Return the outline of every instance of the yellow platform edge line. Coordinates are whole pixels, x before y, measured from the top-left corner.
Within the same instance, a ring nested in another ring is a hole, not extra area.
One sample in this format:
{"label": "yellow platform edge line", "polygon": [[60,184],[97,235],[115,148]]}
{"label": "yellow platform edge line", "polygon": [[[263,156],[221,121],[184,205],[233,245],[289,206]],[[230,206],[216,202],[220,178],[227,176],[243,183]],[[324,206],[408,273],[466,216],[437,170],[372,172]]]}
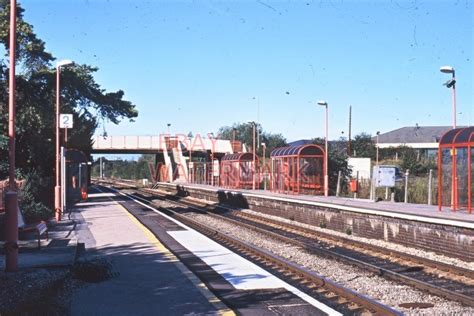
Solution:
{"label": "yellow platform edge line", "polygon": [[200,279],[181,262],[179,260],[174,254],[169,251],[153,233],[134,216],[127,210],[124,206],[110,198],[114,202],[124,211],[131,220],[133,222],[143,231],[145,235],[148,239],[158,250],[164,254],[166,258],[171,260],[177,267],[200,292],[208,301],[212,305],[216,308],[219,315],[226,316],[236,316],[235,312],[230,309],[218,298],[214,295]]}

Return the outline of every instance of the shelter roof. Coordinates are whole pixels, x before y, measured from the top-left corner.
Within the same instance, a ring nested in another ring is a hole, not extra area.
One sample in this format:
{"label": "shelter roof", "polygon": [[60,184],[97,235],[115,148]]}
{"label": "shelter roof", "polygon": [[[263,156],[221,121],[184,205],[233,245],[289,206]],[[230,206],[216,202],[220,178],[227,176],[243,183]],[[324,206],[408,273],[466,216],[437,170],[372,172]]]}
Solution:
{"label": "shelter roof", "polygon": [[448,145],[465,144],[470,142],[474,142],[474,126],[470,126],[472,127],[467,127],[452,129],[448,131],[441,137],[440,141],[440,145]]}
{"label": "shelter roof", "polygon": [[324,151],[320,146],[312,144],[306,144],[308,145],[290,146],[277,148],[272,151],[270,156],[273,157],[296,156],[316,156],[323,155]]}
{"label": "shelter roof", "polygon": [[228,154],[222,157],[221,161],[253,161],[254,158],[254,156],[256,160],[257,158],[254,154],[250,153],[236,153],[232,154]]}

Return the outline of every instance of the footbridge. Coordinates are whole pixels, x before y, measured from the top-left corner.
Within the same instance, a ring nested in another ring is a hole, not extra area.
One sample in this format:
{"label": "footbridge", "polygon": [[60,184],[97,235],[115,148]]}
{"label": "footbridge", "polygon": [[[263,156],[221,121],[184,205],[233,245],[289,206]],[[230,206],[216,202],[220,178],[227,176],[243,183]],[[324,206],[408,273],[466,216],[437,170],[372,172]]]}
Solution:
{"label": "footbridge", "polygon": [[211,152],[215,154],[222,154],[233,153],[236,146],[230,141],[209,137],[205,138],[200,136],[193,137],[189,137],[182,135],[173,136],[167,135],[155,135],[139,136],[135,135],[119,136],[94,136],[93,141],[92,154],[142,154],[147,153],[154,154],[173,149],[180,149],[181,151],[204,152]]}
{"label": "footbridge", "polygon": [[210,135],[204,138],[197,134],[194,138],[178,134],[173,136],[172,135],[158,135],[138,136],[134,135],[120,136],[94,136],[91,154],[155,154],[155,165],[152,172],[157,181],[168,182],[186,182],[190,179],[202,178],[203,182],[213,182],[215,177],[219,175],[219,165],[218,160],[225,155],[236,152],[246,151],[246,148],[239,142],[233,142],[226,140],[215,138]]}

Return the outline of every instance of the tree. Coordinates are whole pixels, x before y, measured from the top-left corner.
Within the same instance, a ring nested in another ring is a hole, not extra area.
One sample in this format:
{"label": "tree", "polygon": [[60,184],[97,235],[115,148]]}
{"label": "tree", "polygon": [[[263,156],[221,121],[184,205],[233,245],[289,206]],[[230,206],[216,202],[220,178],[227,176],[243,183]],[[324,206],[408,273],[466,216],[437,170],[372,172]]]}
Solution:
{"label": "tree", "polygon": [[[219,128],[218,133],[220,138],[225,139],[232,140],[234,132],[235,130],[235,140],[240,141],[248,147],[251,151],[253,144],[253,122],[249,122],[247,123],[235,123],[231,126],[226,126]],[[286,140],[281,134],[275,134],[263,131],[261,124],[255,122],[256,129],[255,136],[260,138],[260,144],[265,142],[266,146],[266,156],[268,157],[273,149],[287,145]],[[257,150],[257,155],[262,156],[263,154],[263,150],[261,145]],[[258,143],[256,138],[256,147]]]}
{"label": "tree", "polygon": [[370,135],[366,133],[362,133],[355,136],[351,143],[352,145],[352,152],[354,157],[362,157],[374,159],[376,158],[376,147],[372,139],[371,135]]}
{"label": "tree", "polygon": [[[23,16],[24,11],[18,4],[17,29],[17,60],[19,72],[16,77],[16,165],[19,173],[37,183],[29,187],[38,186],[34,198],[42,201],[48,205],[52,205],[53,182],[55,154],[55,121],[54,108],[56,73],[53,64],[54,58],[52,54],[45,51],[45,43],[36,36],[31,25],[24,21]],[[77,65],[73,68],[61,70],[61,112],[74,114],[74,129],[68,131],[68,146],[88,152],[91,148],[91,137],[95,131],[98,119],[104,119],[116,124],[123,118],[132,120],[139,114],[132,103],[123,99],[124,91],[107,92],[96,83],[93,74],[99,69],[88,65]],[[8,65],[2,60],[0,64],[0,136],[0,179],[5,178],[8,164],[8,149],[4,141],[7,134],[8,111],[7,107]],[[0,41],[8,55],[9,49],[9,0],[0,0]],[[34,176],[27,177],[34,172]]]}
{"label": "tree", "polygon": [[[332,196],[336,193],[337,185],[337,180],[339,171],[341,171],[341,189],[347,188],[347,184],[351,173],[351,169],[348,164],[347,150],[345,146],[342,146],[340,141],[331,142],[331,140],[328,144],[328,178],[329,192]],[[322,138],[316,138],[311,140],[311,144],[316,144],[322,147],[324,151],[325,145],[325,140]]]}

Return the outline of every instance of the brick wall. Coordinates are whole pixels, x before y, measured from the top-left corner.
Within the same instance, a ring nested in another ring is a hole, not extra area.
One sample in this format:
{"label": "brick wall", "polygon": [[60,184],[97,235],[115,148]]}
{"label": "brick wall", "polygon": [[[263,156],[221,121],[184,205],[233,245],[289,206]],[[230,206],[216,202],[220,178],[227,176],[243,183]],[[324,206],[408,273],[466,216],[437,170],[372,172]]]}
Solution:
{"label": "brick wall", "polygon": [[336,231],[350,233],[357,236],[373,239],[379,239],[403,245],[435,252],[468,261],[474,261],[474,230],[452,226],[414,221],[359,213],[332,208],[320,207],[314,205],[272,200],[267,198],[255,197],[235,192],[217,191],[213,192],[206,190],[180,186],[179,193],[177,187],[168,185],[160,185],[160,189],[168,191],[173,194],[188,195],[192,197],[249,209],[260,212]]}

